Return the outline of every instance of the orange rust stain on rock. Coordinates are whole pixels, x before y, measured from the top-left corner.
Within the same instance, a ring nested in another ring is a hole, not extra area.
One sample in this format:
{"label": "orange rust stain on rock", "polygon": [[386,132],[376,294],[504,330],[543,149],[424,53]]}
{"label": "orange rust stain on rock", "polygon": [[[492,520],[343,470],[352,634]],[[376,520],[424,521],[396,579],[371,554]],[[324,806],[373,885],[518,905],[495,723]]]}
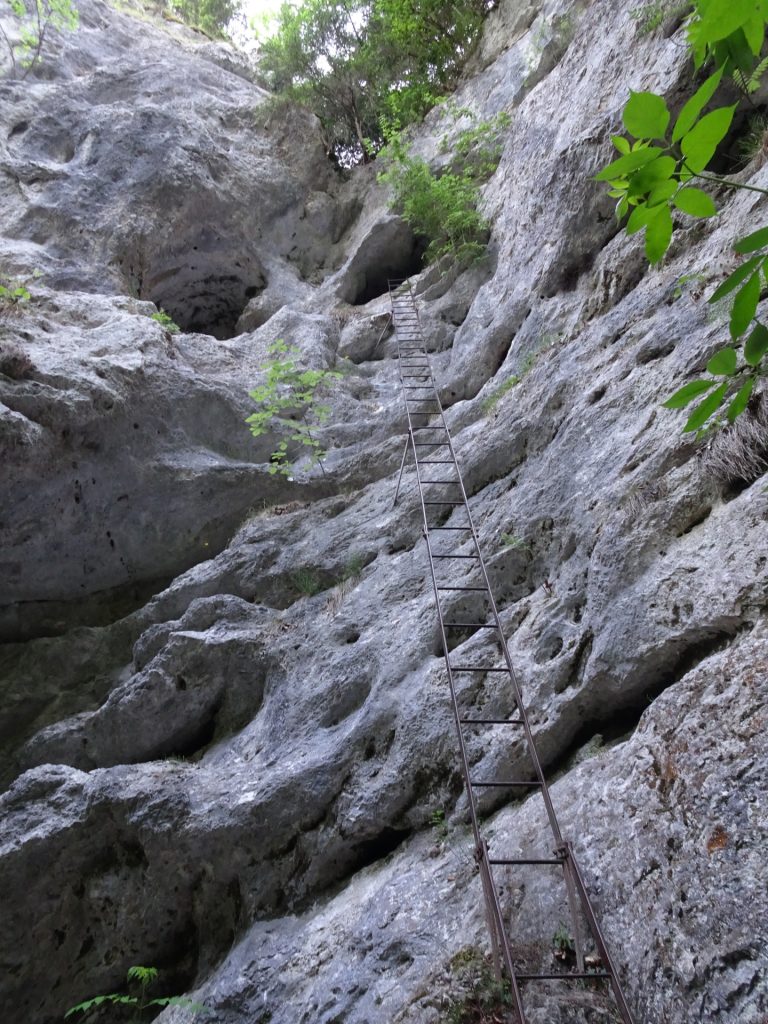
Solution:
{"label": "orange rust stain on rock", "polygon": [[710,854],[717,850],[724,849],[728,844],[729,839],[728,835],[723,827],[718,824],[707,841],[707,849]]}

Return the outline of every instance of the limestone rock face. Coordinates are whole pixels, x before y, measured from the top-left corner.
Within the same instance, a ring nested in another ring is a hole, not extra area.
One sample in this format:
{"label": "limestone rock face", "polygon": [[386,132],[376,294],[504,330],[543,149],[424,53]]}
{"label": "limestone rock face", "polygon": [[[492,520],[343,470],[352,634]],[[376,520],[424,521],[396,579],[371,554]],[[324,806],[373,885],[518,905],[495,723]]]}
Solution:
{"label": "limestone rock face", "polygon": [[[629,10],[608,0],[501,1],[456,101],[486,116],[506,109],[513,118],[499,169],[483,193],[492,231],[490,260],[465,271],[416,273],[419,248],[367,167],[345,182],[333,176],[307,114],[272,109],[243,66],[178,29],[137,39],[135,19],[87,2],[82,33],[57,42],[45,72],[25,86],[4,82],[0,190],[9,212],[0,241],[0,271],[8,277],[42,270],[29,303],[1,320],[0,433],[5,498],[0,519],[2,598],[0,819],[0,1002],[27,1024],[53,1024],[79,999],[117,990],[132,963],[163,967],[168,992],[192,991],[219,1024],[439,1024],[461,996],[456,966],[483,955],[487,941],[412,468],[407,463],[399,505],[392,506],[405,429],[385,281],[409,274],[507,637],[564,833],[573,843],[639,1024],[763,1024],[768,1014],[768,910],[764,881],[768,568],[765,406],[706,449],[679,433],[680,417],[659,402],[711,356],[728,330],[706,314],[707,283],[681,284],[693,267],[716,283],[731,239],[753,227],[758,198],[728,198],[722,218],[683,232],[662,269],[648,270],[638,241],[617,235],[611,209],[590,176],[605,160],[628,88],[664,90],[673,104],[687,75],[680,37],[641,36]],[[330,450],[322,470],[298,463],[291,479],[269,473],[273,438],[251,439],[243,422],[269,346],[278,337],[300,347],[303,364],[341,373],[319,440]],[[501,901],[518,958],[533,968],[556,968],[554,937],[566,917],[564,894],[533,868],[502,878]],[[514,802],[489,794],[480,802],[494,842],[509,856],[549,857],[552,845],[538,797]],[[617,1019],[605,992],[548,987],[526,990],[530,1024],[606,1024]],[[523,743],[495,729],[467,740],[473,772],[517,778],[531,771]],[[505,718],[514,703],[498,674],[460,683],[461,708]],[[500,656],[487,630],[458,635],[455,651],[470,662]],[[418,152],[437,162],[447,119],[436,110],[419,133]],[[483,610],[459,593],[446,606],[455,621],[478,622]],[[179,318],[183,333],[172,335],[150,317],[159,304]],[[169,1007],[157,1020],[182,1024],[186,1011]]]}
{"label": "limestone rock face", "polygon": [[[31,365],[21,380],[0,376],[5,498],[0,524],[3,587],[0,602],[0,633],[10,637],[59,629],[74,601],[96,622],[98,603],[114,612],[224,543],[247,509],[281,492],[263,468],[264,450],[242,431],[249,387],[255,386],[260,358],[232,359],[229,340],[246,305],[261,293],[291,299],[308,294],[328,251],[328,236],[343,230],[343,210],[333,197],[334,177],[311,115],[290,109],[275,118],[260,87],[209,60],[227,49],[194,44],[189,31],[175,40],[100,3],[82,5],[82,29],[58,40],[37,78],[1,84],[5,127],[0,145],[0,192],[4,213],[0,253],[5,277],[28,279],[34,297],[22,316],[3,318],[2,351],[23,350]],[[184,332],[173,338],[149,317],[163,308]],[[266,350],[241,335],[237,348],[263,356]]]}

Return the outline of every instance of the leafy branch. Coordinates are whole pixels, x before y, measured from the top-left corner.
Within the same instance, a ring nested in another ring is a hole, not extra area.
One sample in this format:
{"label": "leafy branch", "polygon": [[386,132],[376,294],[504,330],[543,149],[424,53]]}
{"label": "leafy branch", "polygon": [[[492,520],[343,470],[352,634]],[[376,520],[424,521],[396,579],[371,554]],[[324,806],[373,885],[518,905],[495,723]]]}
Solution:
{"label": "leafy branch", "polygon": [[157,981],[159,972],[155,967],[133,966],[128,969],[126,978],[128,987],[138,985],[138,995],[130,995],[115,993],[100,995],[84,1001],[70,1008],[64,1015],[65,1019],[77,1013],[86,1014],[104,1004],[130,1006],[133,1010],[132,1022],[139,1022],[145,1010],[155,1007],[178,1006],[187,1008],[194,1013],[205,1011],[206,1007],[187,998],[179,996],[148,998],[148,989]]}
{"label": "leafy branch", "polygon": [[[627,135],[615,135],[612,140],[619,156],[595,176],[598,181],[606,182],[611,196],[617,200],[616,217],[626,220],[627,235],[645,232],[645,252],[650,264],[660,263],[669,249],[675,228],[673,213],[706,220],[719,212],[712,195],[692,183],[696,180],[768,195],[768,191],[706,170],[729,132],[738,103],[705,112],[726,74],[734,75],[748,93],[764,73],[766,61],[761,59],[768,16],[768,0],[696,0],[686,28],[697,69],[710,58],[717,67],[684,105],[674,123],[664,98],[652,92],[632,92],[622,114]],[[741,353],[733,345],[719,349],[706,365],[711,378],[691,381],[662,403],[668,408],[678,410],[698,400],[683,429],[698,436],[721,423],[720,410],[725,406],[725,420],[732,424],[747,407],[759,378],[768,374],[764,361],[768,351],[768,329],[756,317],[764,278],[768,282],[768,228],[762,228],[733,243],[735,254],[750,257],[717,288],[708,301],[714,304],[735,292],[729,326],[732,343],[744,344]]]}
{"label": "leafy branch", "polygon": [[318,402],[319,394],[342,376],[338,371],[300,369],[297,363],[300,353],[295,347],[290,347],[280,338],[269,347],[269,354],[274,357],[259,368],[267,374],[264,382],[248,394],[260,408],[246,419],[255,438],[270,432],[277,434],[280,439],[270,458],[269,472],[289,477],[293,474],[294,464],[289,456],[291,447],[305,450],[309,457],[309,466],[319,465],[324,475],[323,459],[327,453],[312,430],[326,422],[330,413],[330,406]]}

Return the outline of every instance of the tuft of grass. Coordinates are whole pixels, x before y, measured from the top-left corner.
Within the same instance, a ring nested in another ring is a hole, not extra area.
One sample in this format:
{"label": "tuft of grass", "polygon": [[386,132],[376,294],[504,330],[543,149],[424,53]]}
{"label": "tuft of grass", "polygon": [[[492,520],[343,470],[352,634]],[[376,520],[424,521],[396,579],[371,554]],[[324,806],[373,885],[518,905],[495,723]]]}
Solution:
{"label": "tuft of grass", "polygon": [[500,539],[503,546],[508,549],[530,550],[529,546],[523,539],[523,538],[511,533],[502,533]]}
{"label": "tuft of grass", "polygon": [[455,955],[450,962],[451,982],[447,1000],[446,1024],[502,1024],[513,1019],[513,1003],[509,983],[497,980],[489,957],[475,947],[467,947]]}
{"label": "tuft of grass", "polygon": [[738,143],[737,150],[742,161],[747,164],[756,158],[760,158],[764,162],[768,154],[768,117],[763,114],[757,114],[751,118],[746,131]]}
{"label": "tuft of grass", "polygon": [[665,22],[674,18],[679,18],[688,14],[693,6],[691,0],[650,0],[641,6],[630,11],[630,15],[638,23],[638,30],[641,35],[650,34],[663,26]]}
{"label": "tuft of grass", "polygon": [[363,556],[358,553],[351,555],[345,565],[340,582],[353,581],[358,582],[365,564]]}
{"label": "tuft of grass", "polygon": [[323,585],[318,575],[314,570],[303,568],[297,570],[290,575],[289,580],[292,586],[297,592],[303,596],[313,596],[323,590]]}
{"label": "tuft of grass", "polygon": [[180,333],[181,329],[166,312],[162,308],[159,311],[151,315],[151,319],[160,324],[168,333],[172,335]]}
{"label": "tuft of grass", "polygon": [[357,585],[361,577],[365,562],[362,555],[354,554],[348,560],[344,567],[341,576],[331,592],[325,607],[326,611],[331,618],[338,614],[346,597]]}
{"label": "tuft of grass", "polygon": [[487,414],[491,413],[496,407],[505,395],[520,382],[521,378],[520,376],[513,374],[483,401],[482,408],[483,412]]}
{"label": "tuft of grass", "polygon": [[768,398],[764,395],[754,396],[747,409],[734,423],[724,425],[710,435],[706,448],[701,457],[701,472],[728,486],[751,483],[768,472]]}

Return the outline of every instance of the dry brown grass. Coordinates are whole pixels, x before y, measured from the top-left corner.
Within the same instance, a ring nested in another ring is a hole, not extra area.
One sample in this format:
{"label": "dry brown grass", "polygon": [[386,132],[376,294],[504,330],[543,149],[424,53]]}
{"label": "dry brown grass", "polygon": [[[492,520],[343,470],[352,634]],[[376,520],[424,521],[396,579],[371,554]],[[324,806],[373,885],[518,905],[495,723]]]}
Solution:
{"label": "dry brown grass", "polygon": [[709,441],[701,459],[701,471],[724,485],[748,484],[762,476],[768,469],[768,399],[764,393],[752,399],[747,410],[731,424],[714,433]]}

